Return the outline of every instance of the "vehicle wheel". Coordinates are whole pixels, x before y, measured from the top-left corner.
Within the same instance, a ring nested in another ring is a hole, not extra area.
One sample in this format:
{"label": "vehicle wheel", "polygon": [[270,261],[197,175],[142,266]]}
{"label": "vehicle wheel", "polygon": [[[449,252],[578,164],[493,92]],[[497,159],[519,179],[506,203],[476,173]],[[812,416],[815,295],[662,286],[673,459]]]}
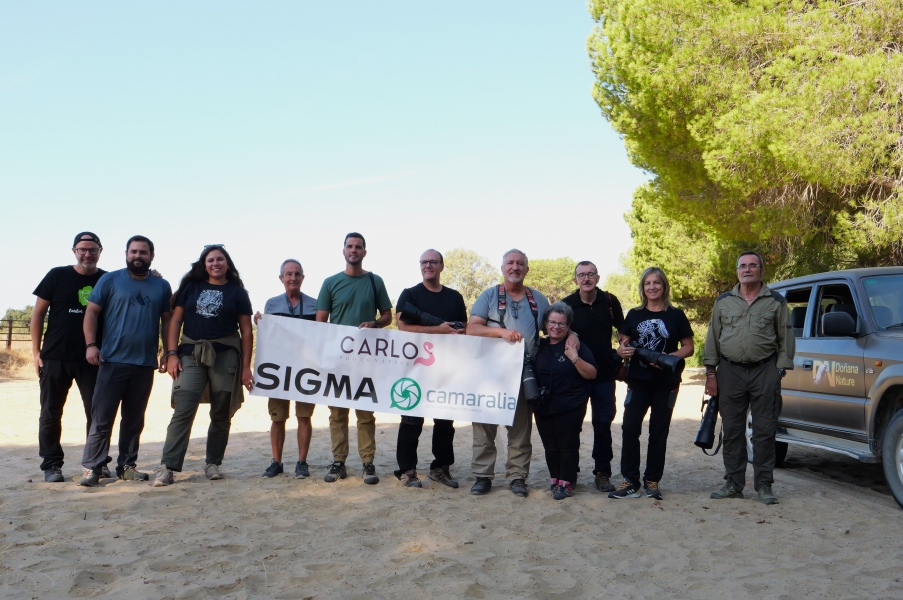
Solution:
{"label": "vehicle wheel", "polygon": [[896,502],[903,508],[903,409],[892,418],[885,431],[882,447],[883,466],[886,479]]}
{"label": "vehicle wheel", "polygon": [[[746,432],[745,436],[746,440],[747,458],[749,464],[753,462],[752,429],[752,420],[751,411],[748,410],[746,422]],[[779,468],[783,467],[788,449],[788,444],[784,442],[775,441],[775,467]]]}

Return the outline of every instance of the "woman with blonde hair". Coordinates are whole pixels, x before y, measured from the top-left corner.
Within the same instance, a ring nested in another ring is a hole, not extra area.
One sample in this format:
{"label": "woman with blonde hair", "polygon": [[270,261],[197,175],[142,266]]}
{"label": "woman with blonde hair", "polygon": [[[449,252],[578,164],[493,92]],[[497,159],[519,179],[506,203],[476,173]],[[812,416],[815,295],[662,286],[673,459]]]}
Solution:
{"label": "woman with blonde hair", "polygon": [[646,269],[641,276],[639,286],[640,306],[629,311],[619,334],[620,344],[616,352],[629,363],[626,380],[628,386],[622,425],[623,440],[622,445],[621,470],[624,480],[619,489],[610,493],[608,497],[617,499],[640,497],[640,438],[643,421],[647,412],[651,410],[648,439],[647,462],[642,484],[648,498],[662,499],[659,483],[664,471],[667,442],[671,419],[681,379],[679,370],[674,372],[649,363],[635,355],[637,347],[682,358],[692,356],[694,351],[693,334],[690,324],[683,311],[671,305],[669,280],[661,269],[653,266]]}

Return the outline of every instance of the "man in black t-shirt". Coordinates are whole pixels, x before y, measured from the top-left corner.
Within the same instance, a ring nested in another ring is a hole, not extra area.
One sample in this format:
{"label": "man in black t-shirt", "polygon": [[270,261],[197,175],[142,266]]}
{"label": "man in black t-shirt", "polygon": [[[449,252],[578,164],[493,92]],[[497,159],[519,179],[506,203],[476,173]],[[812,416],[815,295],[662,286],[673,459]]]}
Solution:
{"label": "man in black t-shirt", "polygon": [[615,395],[615,378],[621,362],[612,347],[612,330],[618,331],[625,322],[620,302],[615,296],[597,288],[600,279],[596,266],[590,261],[580,261],[576,267],[574,280],[578,287],[577,291],[562,300],[574,310],[574,317],[571,328],[591,351],[596,362],[597,374],[595,380],[589,382],[594,438],[592,455],[594,460],[594,487],[601,492],[612,492],[616,488],[611,483],[611,462],[613,457],[611,427],[616,412]]}
{"label": "man in black t-shirt", "polygon": [[[423,282],[402,292],[396,306],[397,325],[399,330],[417,333],[446,334],[465,334],[463,325],[467,320],[466,308],[462,295],[455,290],[441,285],[440,279],[444,266],[443,256],[438,251],[429,249],[420,256],[420,266]],[[417,458],[417,449],[424,422],[423,417],[402,416],[397,439],[397,458],[399,469],[394,472],[405,487],[422,487],[416,472]],[[449,468],[454,462],[453,440],[455,432],[452,420],[434,419],[432,450],[434,457],[428,475],[433,480],[456,489],[459,484],[450,473]],[[416,309],[446,321],[437,327],[420,325],[413,314],[404,314],[405,306],[409,303]]]}
{"label": "man in black t-shirt", "polygon": [[[64,453],[60,443],[63,408],[74,380],[79,390],[86,415],[86,434],[91,422],[92,401],[98,367],[87,362],[83,329],[83,322],[89,295],[100,278],[106,272],[96,267],[103,248],[99,238],[92,232],[82,232],[75,237],[72,250],[77,262],[74,266],[57,267],[50,270],[34,291],[36,298],[34,311],[30,327],[35,368],[40,384],[39,454],[43,460],[41,466],[46,482],[64,482],[61,468],[64,463]],[[44,318],[50,311],[46,332],[44,330]],[[111,477],[109,470],[104,466],[103,477]]]}

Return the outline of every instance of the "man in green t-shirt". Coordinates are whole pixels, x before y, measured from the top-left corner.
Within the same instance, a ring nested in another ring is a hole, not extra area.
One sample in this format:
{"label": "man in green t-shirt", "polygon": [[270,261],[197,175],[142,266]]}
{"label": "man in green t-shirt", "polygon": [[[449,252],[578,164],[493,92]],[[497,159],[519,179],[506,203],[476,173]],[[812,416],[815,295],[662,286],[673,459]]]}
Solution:
{"label": "man in green t-shirt", "polygon": [[[392,320],[391,310],[392,306],[382,278],[363,269],[362,262],[367,253],[364,237],[354,231],[345,236],[343,252],[346,263],[345,270],[324,280],[316,302],[316,321],[362,328],[378,328],[388,326]],[[345,462],[349,451],[348,434],[349,408],[330,407],[330,428],[334,461],[324,479],[327,483],[347,477]],[[373,462],[375,455],[375,419],[372,411],[356,410],[359,453],[363,463],[363,478],[365,484],[375,484],[379,482]],[[378,310],[380,316],[375,318]]]}

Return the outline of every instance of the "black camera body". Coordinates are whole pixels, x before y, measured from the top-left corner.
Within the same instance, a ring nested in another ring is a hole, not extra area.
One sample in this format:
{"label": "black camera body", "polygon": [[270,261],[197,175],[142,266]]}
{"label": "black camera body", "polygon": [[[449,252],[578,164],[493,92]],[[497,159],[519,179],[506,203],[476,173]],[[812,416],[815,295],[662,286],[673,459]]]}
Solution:
{"label": "black camera body", "polygon": [[680,375],[685,367],[685,359],[668,354],[646,349],[637,342],[631,342],[628,346],[635,348],[635,356],[651,365],[655,365],[665,370]]}
{"label": "black camera body", "polygon": [[[406,303],[402,310],[402,320],[407,323],[414,325],[429,326],[439,326],[446,322],[446,321],[420,310],[415,306],[410,303]],[[452,328],[458,330],[465,328],[464,324],[458,321],[455,321],[450,323]]]}

